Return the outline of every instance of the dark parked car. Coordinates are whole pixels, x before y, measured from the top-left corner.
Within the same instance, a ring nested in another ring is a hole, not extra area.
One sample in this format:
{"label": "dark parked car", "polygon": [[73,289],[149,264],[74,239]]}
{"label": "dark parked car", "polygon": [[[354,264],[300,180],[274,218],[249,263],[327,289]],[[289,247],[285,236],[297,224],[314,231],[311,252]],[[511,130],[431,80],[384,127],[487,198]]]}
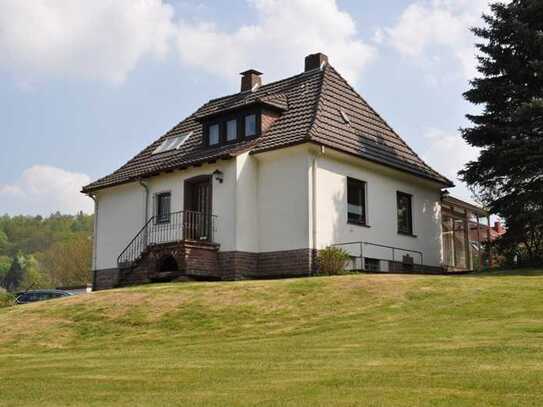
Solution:
{"label": "dark parked car", "polygon": [[57,290],[49,289],[51,290],[32,290],[21,293],[16,297],[16,303],[21,304],[58,298],[74,295],[67,291]]}

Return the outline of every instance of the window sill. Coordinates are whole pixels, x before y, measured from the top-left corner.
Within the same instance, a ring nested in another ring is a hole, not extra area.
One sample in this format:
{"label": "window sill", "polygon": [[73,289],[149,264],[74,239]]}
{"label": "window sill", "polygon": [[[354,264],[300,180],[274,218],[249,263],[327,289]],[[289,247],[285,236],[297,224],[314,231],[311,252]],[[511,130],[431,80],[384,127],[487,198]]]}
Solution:
{"label": "window sill", "polygon": [[367,227],[365,228],[370,228],[371,226],[365,223],[358,222],[354,221],[348,221],[347,224],[356,226]]}
{"label": "window sill", "polygon": [[418,236],[414,234],[400,231],[396,232],[400,235],[406,236],[408,237],[417,238]]}

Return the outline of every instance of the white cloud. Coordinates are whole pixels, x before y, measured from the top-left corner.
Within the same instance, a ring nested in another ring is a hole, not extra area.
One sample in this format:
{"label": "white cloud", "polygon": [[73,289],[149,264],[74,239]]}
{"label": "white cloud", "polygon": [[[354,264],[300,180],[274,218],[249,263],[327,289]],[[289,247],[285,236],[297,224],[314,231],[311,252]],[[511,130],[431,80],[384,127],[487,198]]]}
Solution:
{"label": "white cloud", "polygon": [[476,38],[469,30],[469,28],[481,24],[481,15],[489,10],[489,0],[420,0],[412,3],[405,9],[394,26],[378,31],[375,36],[376,40],[394,47],[401,54],[428,69],[439,67],[442,75],[444,66],[450,69],[451,59],[455,64],[458,72],[462,77],[470,79],[476,75],[476,49],[474,45]]}
{"label": "white cloud", "polygon": [[303,65],[302,57],[312,52],[323,51],[331,57],[331,61],[350,79],[355,80],[363,69],[375,56],[376,49],[360,40],[353,18],[346,12],[339,9],[336,0],[246,0],[254,12],[254,23],[241,26],[230,32],[220,31],[213,22],[188,20],[174,16],[174,8],[164,0],[35,0],[31,1],[1,0],[0,5],[0,68],[14,73],[16,79],[23,89],[32,88],[35,81],[43,76],[70,77],[104,80],[116,83],[124,81],[127,75],[143,59],[163,56],[173,49],[177,51],[183,63],[223,77],[233,78],[236,73],[248,67],[262,68],[269,78],[277,78],[289,71],[299,72]]}
{"label": "white cloud", "polygon": [[25,170],[17,181],[12,184],[0,184],[0,213],[21,214],[35,214],[48,215],[57,211],[64,213],[75,213],[81,210],[87,213],[93,212],[93,201],[79,192],[82,187],[90,182],[90,177],[84,174],[70,172],[56,167],[41,165],[35,165]]}
{"label": "white cloud", "polygon": [[0,66],[14,72],[23,83],[30,78],[41,75],[70,76],[121,82],[144,56],[162,56],[168,51],[168,42],[173,30],[173,8],[159,0],[71,0],[67,1],[49,0],[1,0],[0,5]]}
{"label": "white cloud", "polygon": [[331,63],[350,79],[356,81],[362,70],[376,55],[376,50],[359,39],[355,22],[348,13],[340,10],[334,0],[253,0],[249,2],[256,13],[255,23],[251,25],[244,25],[231,32],[220,31],[213,23],[180,21],[177,39],[177,45],[183,62],[211,73],[230,78],[238,71],[248,68],[263,69],[268,79],[276,79],[288,72],[300,72],[303,68],[303,57],[310,53],[321,51],[328,55]]}
{"label": "white cloud", "polygon": [[467,162],[478,159],[479,150],[467,144],[462,138],[459,133],[449,132],[434,128],[429,128],[423,136],[427,143],[427,147],[422,156],[423,160],[436,170],[447,177],[455,183],[456,187],[450,190],[454,196],[465,199],[471,199],[471,193],[466,185],[457,176],[458,171],[462,169]]}

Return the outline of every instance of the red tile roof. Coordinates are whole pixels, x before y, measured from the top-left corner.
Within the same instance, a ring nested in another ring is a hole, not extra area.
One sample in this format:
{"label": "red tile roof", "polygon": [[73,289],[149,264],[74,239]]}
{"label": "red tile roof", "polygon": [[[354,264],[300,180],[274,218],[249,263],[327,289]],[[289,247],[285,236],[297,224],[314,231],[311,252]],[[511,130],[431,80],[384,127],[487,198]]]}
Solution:
{"label": "red tile roof", "polygon": [[[151,176],[163,172],[222,158],[230,158],[244,151],[256,153],[306,142],[316,143],[435,181],[445,186],[452,186],[451,182],[427,165],[339,74],[332,66],[327,65],[322,69],[316,69],[285,79],[264,85],[253,92],[244,92],[212,100],[205,104],[193,114],[181,122],[113,173],[84,187],[85,193]],[[281,117],[259,138],[230,145],[212,148],[207,147],[203,139],[201,118],[259,103],[282,110]],[[152,153],[166,138],[191,132],[191,136],[180,149],[153,155]],[[345,114],[349,121],[345,121]]]}

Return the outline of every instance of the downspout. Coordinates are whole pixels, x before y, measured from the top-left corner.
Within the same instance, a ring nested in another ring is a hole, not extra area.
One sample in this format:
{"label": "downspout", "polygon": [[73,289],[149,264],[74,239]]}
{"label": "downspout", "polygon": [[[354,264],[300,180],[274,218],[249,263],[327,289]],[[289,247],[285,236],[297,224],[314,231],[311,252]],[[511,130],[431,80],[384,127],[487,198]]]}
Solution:
{"label": "downspout", "polygon": [[311,224],[312,222],[312,248],[314,253],[318,249],[317,240],[317,207],[316,209],[317,201],[317,181],[316,171],[317,169],[317,157],[313,155],[312,166],[312,172],[311,170],[312,178],[312,195],[311,199],[312,213]]}
{"label": "downspout", "polygon": [[94,211],[93,234],[93,242],[91,266],[92,270],[92,290],[94,291],[95,287],[96,275],[96,270],[97,266],[96,262],[97,256],[96,257],[97,249],[98,225],[98,201],[95,195],[91,193],[86,194],[94,201]]}
{"label": "downspout", "polygon": [[[319,248],[318,243],[318,229],[317,225],[318,221],[318,209],[317,205],[318,199],[318,179],[317,175],[318,167],[318,156],[314,155],[312,162],[312,248],[315,255]],[[325,150],[324,146],[321,146],[319,155],[325,155]]]}
{"label": "downspout", "polygon": [[[144,221],[143,225],[146,225],[148,221],[149,217],[148,209],[149,203],[149,188],[147,184],[143,180],[139,179],[138,178],[138,183],[144,188],[145,192],[145,203],[144,207],[145,207]],[[147,230],[144,237],[144,246],[147,247],[148,241],[148,235]]]}

